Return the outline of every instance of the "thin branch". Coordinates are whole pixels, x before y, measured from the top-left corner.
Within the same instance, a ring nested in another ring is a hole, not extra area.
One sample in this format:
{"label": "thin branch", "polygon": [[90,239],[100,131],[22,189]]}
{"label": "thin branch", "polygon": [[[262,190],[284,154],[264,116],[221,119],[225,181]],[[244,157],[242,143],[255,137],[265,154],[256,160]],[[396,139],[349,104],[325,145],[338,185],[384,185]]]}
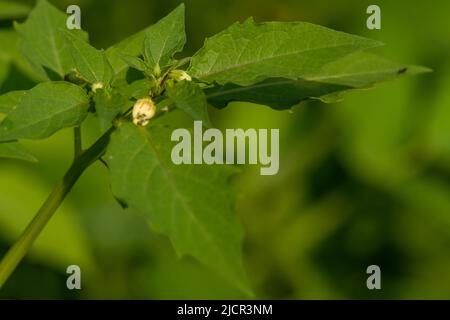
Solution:
{"label": "thin branch", "polygon": [[82,137],[81,130],[80,126],[78,126],[74,128],[74,159],[77,159],[82,153],[83,152],[82,147]]}
{"label": "thin branch", "polygon": [[0,263],[0,288],[3,286],[20,262],[30,249],[34,242],[55,212],[59,207],[65,198],[79,178],[86,169],[103,155],[109,142],[110,136],[115,129],[113,126],[108,131],[93,144],[89,149],[82,153],[76,158],[71,166],[60,182],[56,186],[45,202],[39,210],[36,215],[19,238],[6,254]]}

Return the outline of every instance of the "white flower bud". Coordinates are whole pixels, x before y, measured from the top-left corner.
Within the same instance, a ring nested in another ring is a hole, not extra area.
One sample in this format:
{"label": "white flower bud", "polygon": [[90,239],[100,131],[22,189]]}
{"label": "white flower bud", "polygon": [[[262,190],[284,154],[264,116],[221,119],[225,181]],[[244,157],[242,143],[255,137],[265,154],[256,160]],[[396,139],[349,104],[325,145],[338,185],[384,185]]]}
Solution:
{"label": "white flower bud", "polygon": [[100,83],[94,83],[92,86],[92,90],[94,93],[99,89],[103,89],[104,86],[103,83],[99,82]]}
{"label": "white flower bud", "polygon": [[170,77],[175,80],[178,81],[192,81],[192,79],[191,77],[186,71],[182,70],[172,70],[170,73]]}
{"label": "white flower bud", "polygon": [[135,104],[134,105],[132,113],[133,119],[133,123],[140,126],[146,126],[149,122],[155,115],[156,113],[156,108],[154,103],[152,99],[148,97],[149,98],[144,98],[137,100]]}

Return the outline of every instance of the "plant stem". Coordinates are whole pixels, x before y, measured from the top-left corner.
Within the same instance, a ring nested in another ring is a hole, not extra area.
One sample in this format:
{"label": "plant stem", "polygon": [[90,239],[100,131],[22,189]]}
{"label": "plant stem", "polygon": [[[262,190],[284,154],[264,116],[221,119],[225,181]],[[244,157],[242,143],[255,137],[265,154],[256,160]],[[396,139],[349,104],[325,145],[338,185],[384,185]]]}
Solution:
{"label": "plant stem", "polygon": [[83,151],[82,148],[82,141],[81,130],[80,126],[78,126],[74,128],[74,159],[75,159],[81,155]]}
{"label": "plant stem", "polygon": [[84,171],[104,154],[111,134],[116,128],[112,127],[87,150],[81,153],[75,158],[73,163],[60,182],[55,187],[52,192],[37,213],[33,219],[19,238],[6,254],[0,263],[0,289],[14,271],[20,262],[30,249],[32,245],[41,232]]}

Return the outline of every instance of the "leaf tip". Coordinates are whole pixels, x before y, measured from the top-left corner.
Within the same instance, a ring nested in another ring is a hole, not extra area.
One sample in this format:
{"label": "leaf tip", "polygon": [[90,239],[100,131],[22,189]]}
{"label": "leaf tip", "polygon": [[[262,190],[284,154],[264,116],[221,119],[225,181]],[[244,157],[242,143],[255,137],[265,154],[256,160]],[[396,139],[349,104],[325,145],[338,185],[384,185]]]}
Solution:
{"label": "leaf tip", "polygon": [[185,14],[185,5],[186,4],[182,3],[176,7],[170,14],[169,12],[169,16],[171,14],[181,15],[179,16],[184,16]]}
{"label": "leaf tip", "polygon": [[424,66],[413,65],[409,66],[405,66],[398,69],[397,74],[398,76],[407,75],[416,75],[434,72],[434,70]]}

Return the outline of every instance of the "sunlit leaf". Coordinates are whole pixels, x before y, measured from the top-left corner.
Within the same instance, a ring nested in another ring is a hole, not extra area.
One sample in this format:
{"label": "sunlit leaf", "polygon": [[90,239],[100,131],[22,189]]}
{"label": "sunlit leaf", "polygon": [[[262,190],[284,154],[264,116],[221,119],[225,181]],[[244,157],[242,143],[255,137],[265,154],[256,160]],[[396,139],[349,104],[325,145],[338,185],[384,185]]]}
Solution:
{"label": "sunlit leaf", "polygon": [[48,137],[57,131],[63,128],[77,126],[84,120],[88,113],[89,101],[88,97],[84,90],[77,86],[66,82],[46,82],[38,85],[29,91],[20,101],[15,109],[9,112],[8,116],[0,125],[0,141],[5,141],[17,139],[42,139]]}
{"label": "sunlit leaf", "polygon": [[152,26],[147,30],[145,35],[143,52],[144,56],[151,67],[158,65],[163,68],[170,60],[174,54],[182,50],[186,40],[184,20],[184,4],[180,4],[175,10]]}
{"label": "sunlit leaf", "polygon": [[218,271],[233,284],[243,290],[249,290],[242,264],[241,249],[242,231],[237,218],[232,211],[233,197],[228,181],[230,176],[235,170],[228,166],[202,166],[198,165],[182,166],[174,165],[171,160],[170,128],[155,125],[149,128],[138,127],[132,124],[124,124],[113,134],[107,157],[110,171],[113,193],[131,207],[137,209],[148,217],[153,227],[157,232],[168,235],[178,253],[191,255]]}
{"label": "sunlit leaf", "polygon": [[416,74],[429,71],[426,68],[399,64],[380,58],[374,55],[362,52],[358,52],[347,56],[325,66],[316,76],[298,80],[279,78],[267,79],[259,83],[247,86],[241,86],[234,84],[227,84],[223,86],[216,86],[206,89],[208,100],[213,106],[224,107],[231,101],[245,101],[269,106],[276,109],[287,109],[306,99],[320,99],[326,102],[333,102],[339,99],[339,95],[331,96],[330,95],[353,89],[370,87],[379,82],[390,80],[400,76]]}
{"label": "sunlit leaf", "polygon": [[320,26],[302,22],[285,23],[281,22],[255,23],[251,18],[243,23],[236,23],[222,32],[206,40],[203,48],[192,57],[190,73],[195,77],[208,82],[216,82],[220,84],[232,83],[244,86],[260,82],[268,78],[286,78],[295,80],[312,78],[321,74],[323,66],[356,51],[360,51],[381,45],[376,41],[336,31]]}
{"label": "sunlit leaf", "polygon": [[[66,24],[67,16],[62,12],[57,9],[46,0],[39,0],[27,19],[24,23],[14,25],[21,38],[21,50],[24,55],[41,74],[45,75],[50,79],[63,79],[64,75],[74,68],[74,63],[62,31],[67,29]],[[71,30],[70,32],[81,38],[86,39],[85,33],[79,30]]]}

